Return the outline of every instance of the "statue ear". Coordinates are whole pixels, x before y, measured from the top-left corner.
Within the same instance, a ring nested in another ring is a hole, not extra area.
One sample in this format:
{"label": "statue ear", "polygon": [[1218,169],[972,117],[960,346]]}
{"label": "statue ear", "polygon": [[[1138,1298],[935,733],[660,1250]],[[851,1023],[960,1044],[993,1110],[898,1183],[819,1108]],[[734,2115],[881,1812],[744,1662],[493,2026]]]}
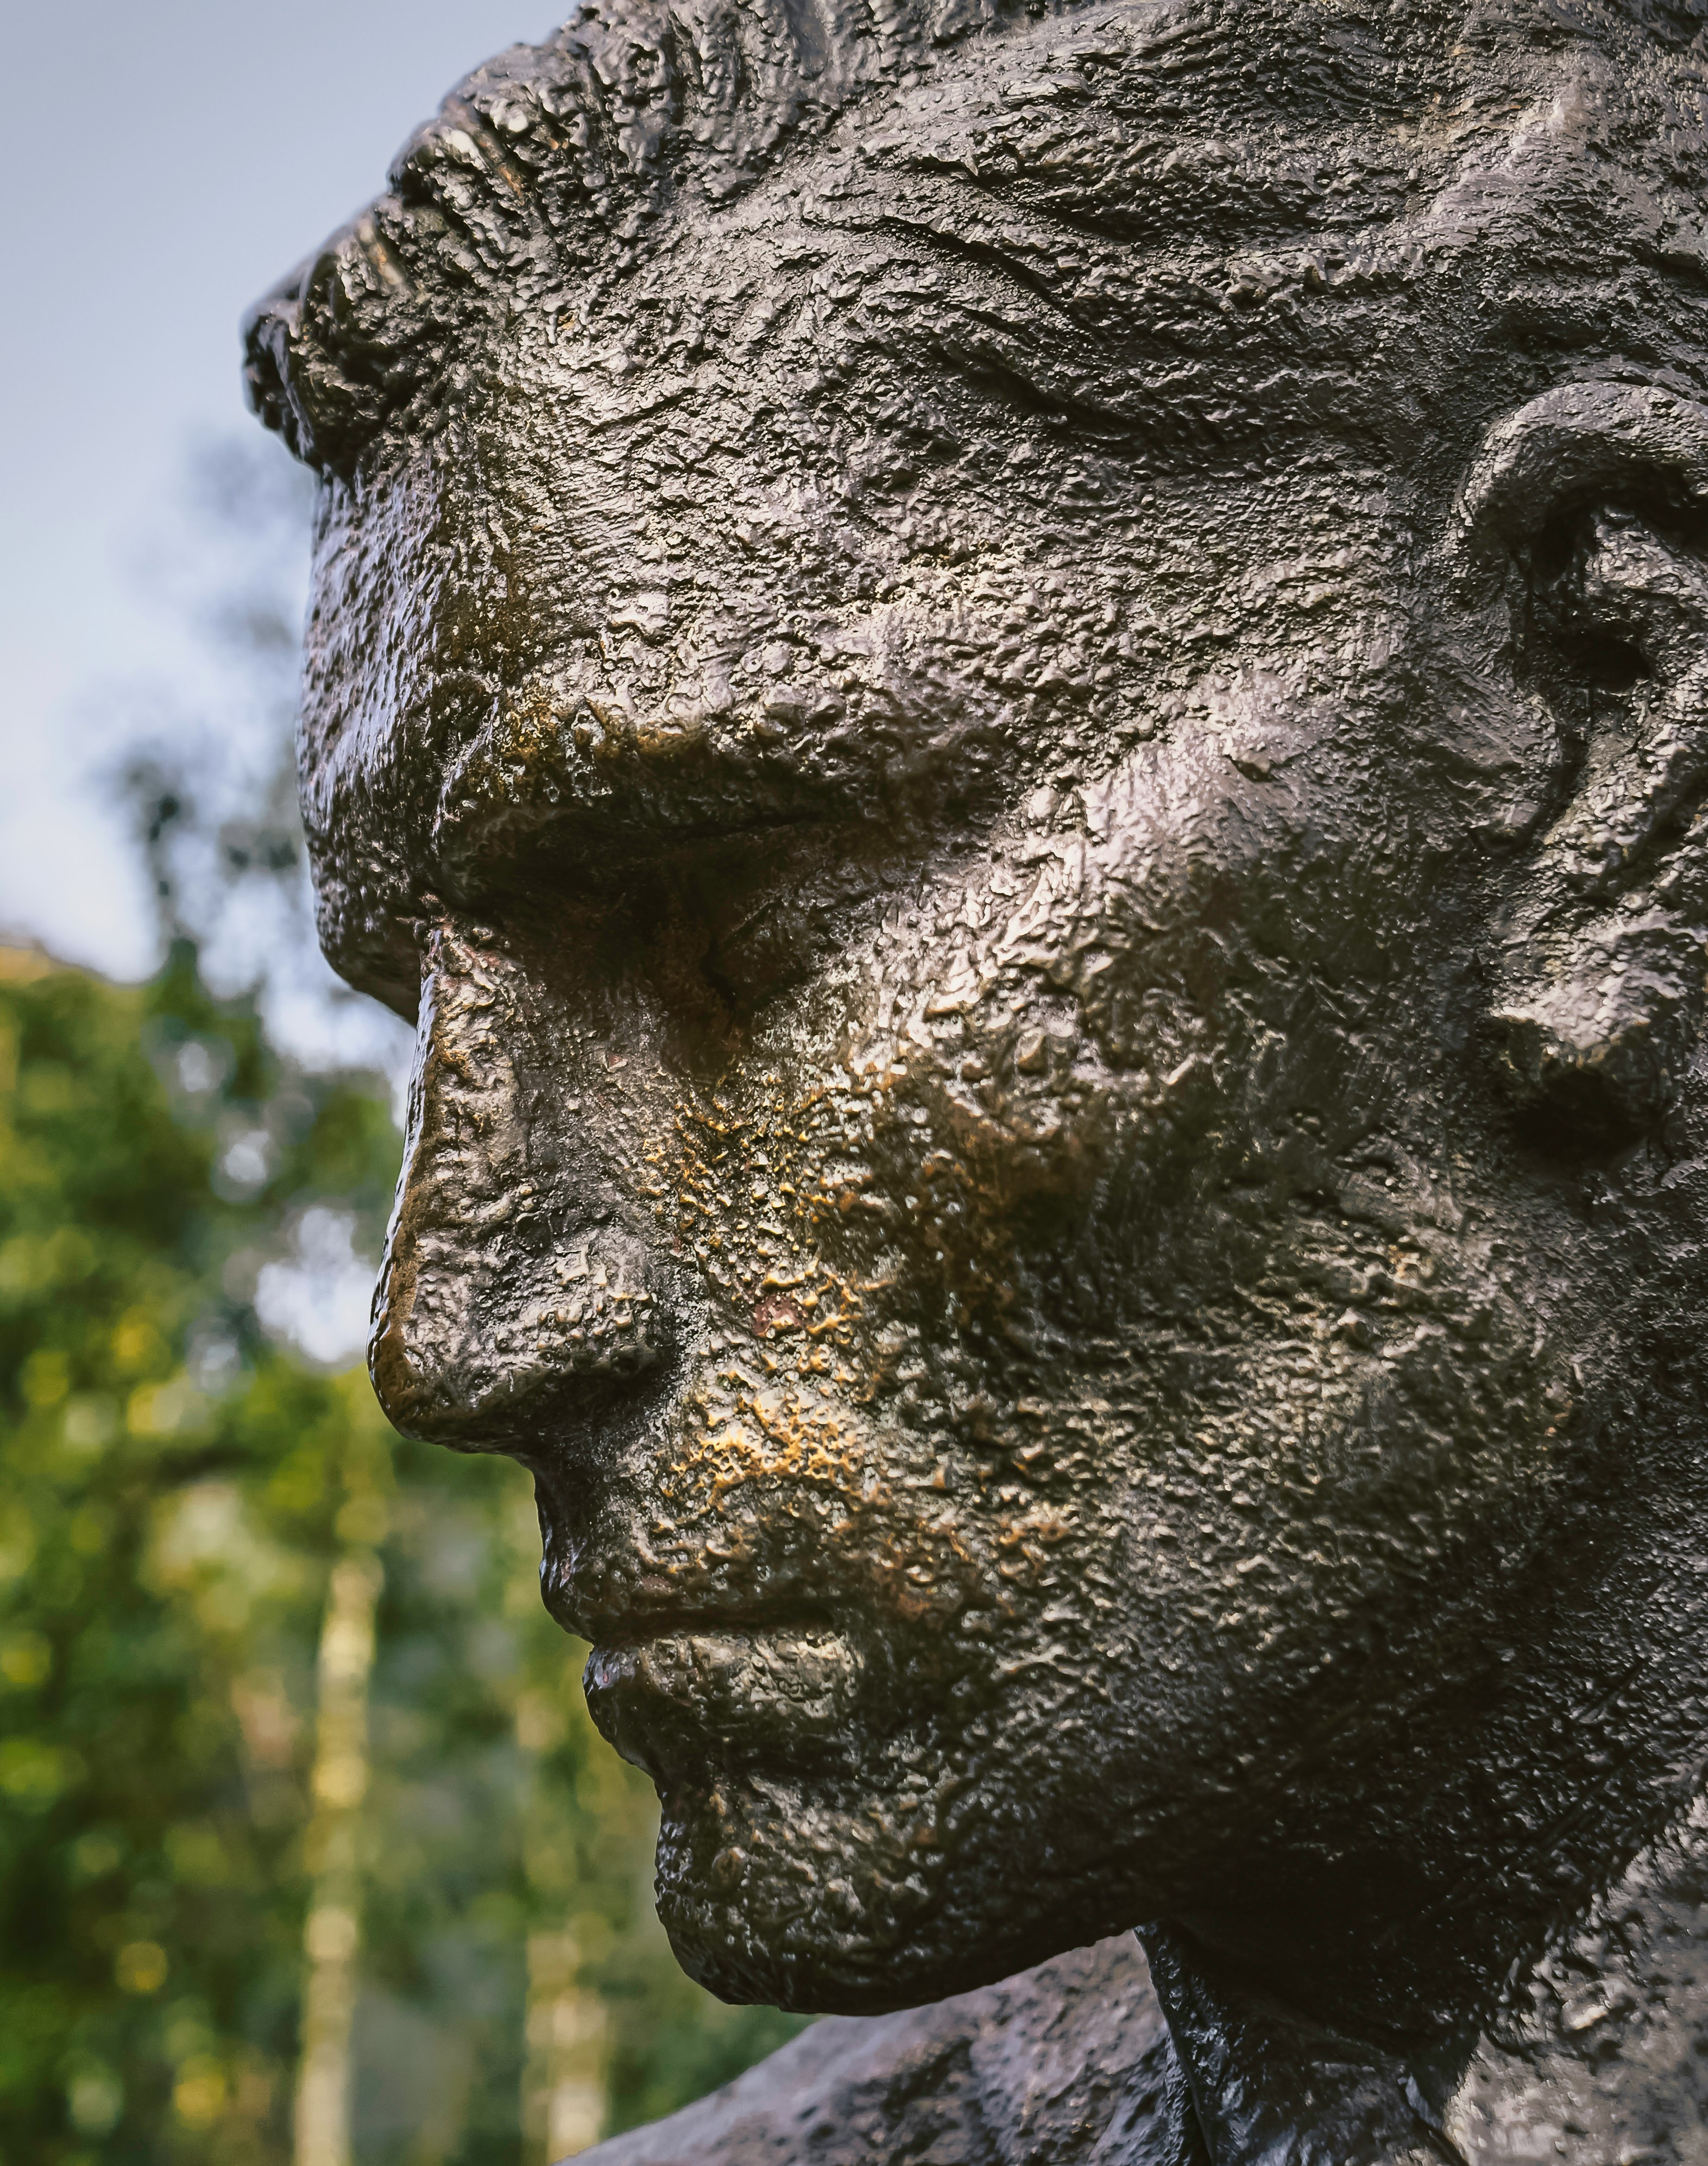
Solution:
{"label": "statue ear", "polygon": [[1489,1041],[1515,1109],[1534,1141],[1557,1149],[1615,1149],[1654,1124],[1675,1093],[1701,1033],[1708,938],[1708,408],[1652,387],[1601,383],[1565,387],[1533,401],[1494,430],[1461,494],[1457,526],[1459,568],[1473,587],[1514,593],[1518,666],[1552,711],[1563,752],[1548,811],[1529,840],[1531,859],[1492,957]]}

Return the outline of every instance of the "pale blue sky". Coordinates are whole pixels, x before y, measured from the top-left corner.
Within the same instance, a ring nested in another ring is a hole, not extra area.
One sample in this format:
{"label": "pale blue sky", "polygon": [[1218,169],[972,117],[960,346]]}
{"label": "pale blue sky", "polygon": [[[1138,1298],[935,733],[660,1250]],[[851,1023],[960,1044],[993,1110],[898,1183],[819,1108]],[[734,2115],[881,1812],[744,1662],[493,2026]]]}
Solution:
{"label": "pale blue sky", "polygon": [[539,37],[570,10],[562,0],[12,0],[0,22],[7,111],[8,203],[0,246],[8,304],[0,313],[0,493],[7,514],[0,569],[0,729],[7,789],[0,795],[0,928],[36,934],[65,954],[123,974],[146,969],[151,953],[148,916],[115,821],[88,782],[125,726],[124,685],[188,681],[198,667],[192,639],[150,575],[192,441],[243,425],[236,327],[245,305],[378,189],[394,149],[468,68],[520,37]]}

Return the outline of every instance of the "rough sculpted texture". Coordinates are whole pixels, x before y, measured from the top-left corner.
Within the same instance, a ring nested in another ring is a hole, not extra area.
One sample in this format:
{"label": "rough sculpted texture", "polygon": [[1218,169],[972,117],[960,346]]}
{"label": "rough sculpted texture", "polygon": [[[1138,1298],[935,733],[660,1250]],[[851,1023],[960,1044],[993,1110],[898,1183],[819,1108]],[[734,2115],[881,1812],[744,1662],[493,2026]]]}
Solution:
{"label": "rough sculpted texture", "polygon": [[[1179,2161],[1679,2160],[1708,2157],[1698,2054],[1708,1722],[1708,1106],[1701,1046],[1708,922],[1708,41],[1693,8],[1599,0],[1120,0],[1114,5],[601,3],[473,77],[400,157],[388,194],[257,309],[248,336],[255,403],[323,476],[301,763],[328,954],[420,1026],[406,1160],[375,1313],[374,1379],[404,1429],[534,1469],[552,1610],[590,1642],[590,1704],[661,1794],[660,1910],[684,1965],[724,1995],[868,2015],[964,1992],[1140,1925],[1178,2060],[1166,2140]],[[828,2082],[814,2045],[766,2080]]]}
{"label": "rough sculpted texture", "polygon": [[875,2158],[931,2161],[933,2166],[1058,2166],[1092,2158],[1100,2166],[1159,2166],[1179,2155],[1180,2079],[1142,1957],[1130,1936],[1044,1964],[1022,1977],[915,2011],[880,2018],[838,2018],[817,2026],[722,2090],[664,2121],[614,2140],[595,2153],[599,2166],[867,2166]]}

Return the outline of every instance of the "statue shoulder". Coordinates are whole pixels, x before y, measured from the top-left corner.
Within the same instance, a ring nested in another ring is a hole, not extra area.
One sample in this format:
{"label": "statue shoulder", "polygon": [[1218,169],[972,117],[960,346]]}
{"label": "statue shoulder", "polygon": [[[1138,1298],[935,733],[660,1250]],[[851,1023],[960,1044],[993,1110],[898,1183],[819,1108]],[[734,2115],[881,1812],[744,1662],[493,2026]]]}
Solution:
{"label": "statue shoulder", "polygon": [[949,2158],[967,2166],[1191,2166],[1177,2068],[1142,1952],[1129,1935],[1054,1959],[992,1987],[886,2017],[826,2019],[720,2090],[663,2121],[615,2138],[586,2155],[587,2166],[853,2166],[889,2157]]}

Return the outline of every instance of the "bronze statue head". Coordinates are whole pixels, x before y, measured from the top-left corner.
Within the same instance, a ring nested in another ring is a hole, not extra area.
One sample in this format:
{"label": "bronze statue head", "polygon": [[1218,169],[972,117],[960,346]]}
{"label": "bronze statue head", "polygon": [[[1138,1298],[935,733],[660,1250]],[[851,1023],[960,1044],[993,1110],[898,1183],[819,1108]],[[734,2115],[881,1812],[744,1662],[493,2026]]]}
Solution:
{"label": "bronze statue head", "polygon": [[301,763],[328,954],[420,1027],[406,1160],[375,1316],[373,1376],[401,1429],[534,1470],[552,1611],[589,1640],[595,1715],[660,1790],[660,1910],[685,1967],[727,1997],[868,2010],[949,1992],[1154,1917],[1374,2027],[1449,2023],[1689,1797],[1703,1764],[1708,1107],[1698,1054],[1708,929],[1708,151],[1695,18],[1634,1],[1118,0],[1054,10],[986,0],[607,0],[473,76],[401,156],[389,194],[256,311],[249,341],[256,403],[323,476]]}

